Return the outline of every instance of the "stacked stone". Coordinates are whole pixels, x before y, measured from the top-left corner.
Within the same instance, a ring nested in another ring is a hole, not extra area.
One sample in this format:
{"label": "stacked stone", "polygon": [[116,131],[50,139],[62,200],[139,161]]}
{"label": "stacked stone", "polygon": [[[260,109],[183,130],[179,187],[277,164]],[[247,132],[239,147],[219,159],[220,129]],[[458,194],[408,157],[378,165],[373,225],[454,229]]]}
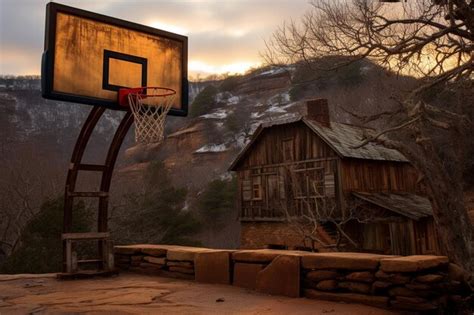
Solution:
{"label": "stacked stone", "polygon": [[461,300],[463,294],[462,277],[462,273],[459,268],[454,265],[448,265],[447,257],[439,256],[419,256],[395,257],[357,253],[329,253],[302,256],[302,284],[305,296],[311,298],[367,304],[382,307],[391,307],[399,309],[424,311],[433,310],[443,307],[451,300]]}
{"label": "stacked stone", "polygon": [[148,245],[130,245],[128,246],[115,246],[115,266],[120,269],[124,270],[143,271],[166,270],[166,256],[168,248],[164,246]]}
{"label": "stacked stone", "polygon": [[453,264],[449,264],[447,257],[439,256],[408,256],[386,259],[382,259],[379,269],[375,275],[377,280],[374,283],[374,288],[373,293],[388,295],[390,299],[389,303],[391,307],[402,309],[425,311],[446,308],[450,302],[456,303],[463,299],[469,293],[469,289],[464,285],[462,270],[457,266]]}
{"label": "stacked stone", "polygon": [[404,257],[361,253],[335,252],[329,253],[314,253],[280,250],[217,250],[180,246],[158,245],[130,245],[115,247],[115,265],[122,269],[178,278],[193,279],[199,282],[209,283],[230,284],[268,294],[296,297],[303,295],[310,298],[371,305],[413,311],[447,310],[450,302],[457,303],[470,294],[461,269],[455,265],[449,263],[445,256],[408,256]]}
{"label": "stacked stone", "polygon": [[177,278],[194,279],[194,252],[200,249],[193,248],[188,251],[183,251],[181,246],[153,245],[129,245],[125,246],[115,246],[115,264],[117,268],[124,270],[128,270],[142,273],[163,275]]}
{"label": "stacked stone", "polygon": [[195,250],[177,249],[172,249],[168,250],[166,258],[166,265],[169,276],[180,278],[185,278],[194,279],[195,277],[194,259],[196,251],[199,251],[201,249],[197,248]]}

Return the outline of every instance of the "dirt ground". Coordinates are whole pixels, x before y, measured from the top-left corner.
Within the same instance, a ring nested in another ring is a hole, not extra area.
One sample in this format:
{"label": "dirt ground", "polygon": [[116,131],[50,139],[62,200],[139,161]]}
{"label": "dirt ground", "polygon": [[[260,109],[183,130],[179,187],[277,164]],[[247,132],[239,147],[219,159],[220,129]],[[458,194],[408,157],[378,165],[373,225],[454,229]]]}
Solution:
{"label": "dirt ground", "polygon": [[362,305],[311,300],[303,298],[291,298],[266,295],[233,286],[200,284],[195,282],[152,276],[124,273],[117,277],[62,281],[56,280],[53,274],[39,275],[0,275],[0,314],[158,314],[314,314],[362,314],[366,315],[387,314],[396,314],[389,311]]}

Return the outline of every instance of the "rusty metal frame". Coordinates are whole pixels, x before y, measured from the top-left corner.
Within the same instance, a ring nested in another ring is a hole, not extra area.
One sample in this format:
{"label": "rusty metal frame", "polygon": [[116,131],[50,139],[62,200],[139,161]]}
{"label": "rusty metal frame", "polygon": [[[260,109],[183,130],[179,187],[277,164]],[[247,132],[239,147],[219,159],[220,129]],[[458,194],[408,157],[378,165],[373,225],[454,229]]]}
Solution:
{"label": "rusty metal frame", "polygon": [[[85,150],[95,127],[105,111],[105,107],[94,106],[90,112],[85,122],[77,139],[71,158],[71,162],[68,171],[65,188],[63,229],[63,236],[73,232],[72,227],[74,198],[79,197],[94,197],[99,198],[99,207],[97,223],[97,235],[101,235],[108,231],[108,209],[109,193],[113,172],[119,151],[125,137],[133,121],[133,116],[131,112],[127,111],[117,129],[110,145],[104,165],[84,164],[81,163]],[[79,171],[95,171],[102,172],[100,191],[96,192],[79,192],[75,191],[76,184]],[[110,264],[107,263],[109,253],[107,253],[109,246],[108,238],[101,237],[97,237],[98,243],[98,252],[101,256],[97,271],[110,271]],[[68,241],[63,241],[63,272],[71,274],[71,267],[69,265],[68,255],[70,255],[71,248],[67,246]]]}

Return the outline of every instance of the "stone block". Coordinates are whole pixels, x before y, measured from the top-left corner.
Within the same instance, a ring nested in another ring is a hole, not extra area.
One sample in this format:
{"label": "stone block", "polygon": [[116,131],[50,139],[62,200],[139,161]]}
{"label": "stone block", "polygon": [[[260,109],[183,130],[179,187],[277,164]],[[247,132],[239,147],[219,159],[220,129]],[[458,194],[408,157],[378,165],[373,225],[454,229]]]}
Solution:
{"label": "stone block", "polygon": [[264,270],[265,265],[261,264],[236,263],[235,263],[234,265],[233,280],[233,285],[250,289],[254,290],[256,287],[256,283],[257,275],[263,268]]}
{"label": "stone block", "polygon": [[305,277],[310,280],[316,282],[318,282],[324,280],[335,279],[341,276],[341,273],[338,272],[333,270],[314,270],[308,272]]}
{"label": "stone block", "polygon": [[300,256],[308,253],[306,252],[282,250],[264,249],[259,250],[239,250],[232,253],[232,260],[239,262],[265,263],[270,262],[277,257],[281,255],[290,256]]}
{"label": "stone block", "polygon": [[334,269],[357,270],[374,270],[378,268],[381,259],[395,256],[392,256],[362,253],[344,252],[334,252],[330,253],[315,253],[307,254],[302,256],[302,267],[306,269]]}
{"label": "stone block", "polygon": [[257,273],[256,280],[256,290],[260,292],[276,295],[282,295],[292,297],[300,297],[300,257],[296,256],[282,256],[277,257],[267,266],[262,270]]}
{"label": "stone block", "polygon": [[384,296],[377,296],[361,294],[351,293],[340,293],[324,292],[310,289],[306,289],[304,292],[304,296],[308,298],[314,299],[334,301],[338,302],[355,303],[370,305],[378,307],[387,307],[388,305],[389,298]]}
{"label": "stone block", "polygon": [[230,253],[227,251],[213,251],[209,252],[197,253],[195,257],[195,275],[196,281],[206,283],[227,284],[231,284],[231,272]]}
{"label": "stone block", "polygon": [[333,280],[329,279],[331,280],[323,280],[316,284],[315,287],[317,289],[323,291],[332,291],[338,288],[338,284],[336,280]]}
{"label": "stone block", "polygon": [[159,257],[150,256],[147,256],[143,257],[143,260],[149,263],[161,265],[165,265],[166,263],[166,258],[162,257],[158,258]]}
{"label": "stone block", "polygon": [[371,283],[374,282],[375,278],[373,273],[372,272],[364,271],[362,272],[353,272],[347,275],[346,275],[345,279],[352,281],[361,282]]}
{"label": "stone block", "polygon": [[172,248],[168,249],[167,254],[167,256],[166,256],[168,260],[177,261],[190,261],[194,262],[195,255],[198,253],[203,252],[208,252],[213,250],[211,250],[206,248],[184,247],[175,247],[177,248]]}
{"label": "stone block", "polygon": [[375,273],[376,278],[393,283],[394,284],[405,284],[409,282],[410,282],[410,276],[401,274],[402,273],[386,273],[380,270]]}
{"label": "stone block", "polygon": [[159,247],[156,248],[144,248],[142,249],[142,253],[143,253],[150,256],[161,257],[166,257],[167,252],[168,250],[167,248]]}
{"label": "stone block", "polygon": [[415,272],[447,266],[449,262],[448,258],[444,256],[418,255],[411,256],[400,257],[390,258],[386,258],[381,260],[381,265],[380,269],[385,272]]}
{"label": "stone block", "polygon": [[167,249],[172,248],[180,247],[181,246],[169,245],[164,245],[144,244],[136,244],[132,245],[120,245],[114,246],[114,251],[115,253],[132,255],[133,254],[143,253],[147,255],[158,256],[153,253],[165,253],[166,254]]}
{"label": "stone block", "polygon": [[155,264],[153,263],[141,262],[139,265],[140,268],[147,269],[147,268],[154,269],[161,269],[165,266],[163,265]]}
{"label": "stone block", "polygon": [[371,291],[371,285],[365,283],[357,282],[340,282],[339,284],[338,282],[338,287],[344,289],[348,290],[355,293],[369,294]]}
{"label": "stone block", "polygon": [[436,283],[441,281],[442,279],[443,281],[443,276],[438,274],[428,274],[424,275],[421,275],[416,277],[415,279],[417,282],[424,283]]}

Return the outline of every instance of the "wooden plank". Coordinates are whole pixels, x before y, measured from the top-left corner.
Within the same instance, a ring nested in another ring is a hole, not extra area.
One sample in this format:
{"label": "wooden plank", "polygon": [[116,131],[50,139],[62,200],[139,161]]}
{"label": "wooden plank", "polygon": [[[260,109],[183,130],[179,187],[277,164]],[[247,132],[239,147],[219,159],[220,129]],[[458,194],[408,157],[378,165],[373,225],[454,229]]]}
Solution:
{"label": "wooden plank", "polygon": [[106,232],[90,232],[86,233],[63,233],[62,235],[62,239],[65,240],[96,240],[105,239],[110,237],[110,233]]}

